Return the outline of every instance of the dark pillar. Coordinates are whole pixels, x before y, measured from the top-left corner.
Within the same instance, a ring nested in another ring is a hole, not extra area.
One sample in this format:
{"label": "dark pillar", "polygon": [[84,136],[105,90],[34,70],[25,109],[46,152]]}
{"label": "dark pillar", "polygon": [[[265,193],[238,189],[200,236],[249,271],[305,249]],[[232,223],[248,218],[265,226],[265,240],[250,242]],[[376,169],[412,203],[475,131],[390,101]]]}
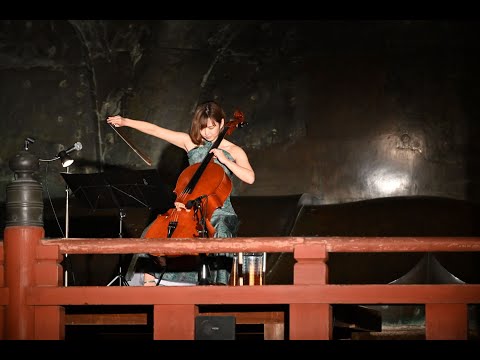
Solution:
{"label": "dark pillar", "polygon": [[43,202],[42,187],[32,176],[34,172],[38,171],[39,167],[39,159],[27,150],[22,150],[9,162],[10,169],[14,172],[15,179],[7,186],[6,193],[6,227],[13,226],[38,226],[43,227]]}

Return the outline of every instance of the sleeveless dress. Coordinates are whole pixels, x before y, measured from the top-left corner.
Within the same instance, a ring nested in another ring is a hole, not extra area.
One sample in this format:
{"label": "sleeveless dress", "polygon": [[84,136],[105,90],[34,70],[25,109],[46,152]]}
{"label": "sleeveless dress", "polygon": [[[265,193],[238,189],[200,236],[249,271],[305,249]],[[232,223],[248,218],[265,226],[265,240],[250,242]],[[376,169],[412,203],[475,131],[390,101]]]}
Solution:
{"label": "sleeveless dress", "polygon": [[[215,230],[214,238],[228,238],[235,237],[238,231],[239,221],[238,217],[232,205],[231,200],[229,195],[222,206],[214,211],[210,220]],[[231,260],[234,254],[224,253],[219,253],[210,255],[216,257],[210,268],[210,283],[227,285],[229,280],[229,276],[231,268]],[[180,272],[168,272],[168,260],[167,258],[167,271],[162,275],[161,279],[174,282],[196,284],[198,280],[198,271]],[[198,146],[190,150],[187,154],[189,165],[201,162],[207,155],[213,144],[210,142],[205,141],[203,145]],[[232,178],[233,174],[226,166],[222,164],[216,159],[213,161],[221,166],[229,177]],[[233,157],[227,151],[223,150],[227,158],[233,161]],[[143,238],[151,224],[142,233]]]}

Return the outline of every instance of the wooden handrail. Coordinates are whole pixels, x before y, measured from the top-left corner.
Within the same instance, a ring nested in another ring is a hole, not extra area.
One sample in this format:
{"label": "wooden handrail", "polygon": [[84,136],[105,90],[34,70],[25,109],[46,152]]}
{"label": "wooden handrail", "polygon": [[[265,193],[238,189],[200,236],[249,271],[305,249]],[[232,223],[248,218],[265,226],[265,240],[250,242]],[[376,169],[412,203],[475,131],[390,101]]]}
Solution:
{"label": "wooden handrail", "polygon": [[176,238],[178,239],[160,238],[143,239],[139,238],[110,238],[94,239],[86,238],[46,239],[42,240],[42,245],[57,246],[62,254],[117,254],[146,253],[181,254],[227,252],[235,253],[240,251],[251,252],[293,252],[295,247],[299,245],[324,245],[328,252],[360,253],[365,252],[381,253],[386,252],[449,252],[480,251],[480,237],[255,237],[240,237],[238,238],[220,239]]}

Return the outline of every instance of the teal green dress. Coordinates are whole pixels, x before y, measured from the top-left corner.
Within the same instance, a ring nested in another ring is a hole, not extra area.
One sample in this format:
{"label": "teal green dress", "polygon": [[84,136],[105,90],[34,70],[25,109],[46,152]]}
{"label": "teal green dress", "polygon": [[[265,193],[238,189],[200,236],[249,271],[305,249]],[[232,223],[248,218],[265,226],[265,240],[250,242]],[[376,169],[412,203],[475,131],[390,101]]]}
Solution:
{"label": "teal green dress", "polygon": [[[215,230],[214,238],[230,238],[236,236],[239,224],[239,219],[232,205],[231,200],[229,195],[222,206],[214,211],[210,220]],[[211,262],[210,271],[210,282],[216,284],[228,284],[229,276],[231,268],[231,259],[234,254],[222,253],[212,254],[215,260]],[[168,272],[168,260],[167,258],[167,271],[163,273],[162,280],[178,282],[192,283],[196,284],[198,279],[198,271],[184,272]],[[187,154],[188,160],[190,165],[201,162],[207,155],[213,144],[210,141],[205,143],[190,150]],[[215,163],[220,164],[231,179],[233,175],[228,168],[215,159]],[[226,157],[233,161],[233,157],[228,152],[224,150]],[[150,225],[143,232],[145,235]]]}

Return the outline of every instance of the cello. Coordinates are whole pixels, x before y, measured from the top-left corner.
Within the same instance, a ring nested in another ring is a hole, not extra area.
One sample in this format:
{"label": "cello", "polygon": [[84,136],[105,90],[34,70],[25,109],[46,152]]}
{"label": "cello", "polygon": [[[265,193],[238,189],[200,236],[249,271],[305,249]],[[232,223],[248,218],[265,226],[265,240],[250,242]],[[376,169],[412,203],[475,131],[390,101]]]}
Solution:
{"label": "cello", "polygon": [[[225,172],[222,166],[213,161],[213,155],[210,151],[201,162],[190,165],[182,171],[177,181],[174,191],[176,195],[176,202],[180,202],[186,205],[187,209],[194,207],[194,211],[188,211],[171,208],[165,213],[159,215],[150,225],[144,236],[146,238],[181,238],[212,237],[216,232],[210,221],[212,215],[215,210],[221,207],[232,191],[232,182],[230,178]],[[236,110],[232,120],[228,121],[213,144],[211,149],[218,148],[225,136],[230,135],[237,128],[247,125],[242,111]]]}

